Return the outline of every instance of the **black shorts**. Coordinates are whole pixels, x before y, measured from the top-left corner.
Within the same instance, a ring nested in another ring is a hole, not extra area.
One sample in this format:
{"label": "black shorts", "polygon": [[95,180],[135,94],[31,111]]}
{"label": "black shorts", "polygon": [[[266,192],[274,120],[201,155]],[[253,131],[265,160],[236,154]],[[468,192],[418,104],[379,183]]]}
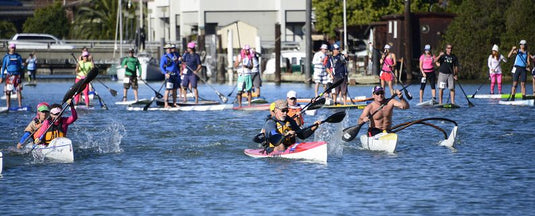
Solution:
{"label": "black shorts", "polygon": [[[347,92],[347,81],[343,81],[340,85],[338,85],[335,89],[336,94],[340,94],[345,95]],[[340,78],[336,77],[335,76],[333,84],[334,83],[335,83],[342,79],[348,80],[346,79],[348,78]]]}
{"label": "black shorts", "polygon": [[128,88],[132,87],[132,89],[136,90],[138,89],[138,85],[137,76],[129,76],[131,77],[127,77],[129,78],[129,82],[127,83],[123,83],[123,87],[126,89],[130,89]]}
{"label": "black shorts", "polygon": [[[421,80],[422,81],[421,83],[420,90],[424,90],[426,86],[426,83],[429,82],[431,89],[435,89],[436,79],[436,75],[434,71],[432,72],[425,72],[426,76],[425,81]],[[423,76],[422,79],[424,78]]]}
{"label": "black shorts", "polygon": [[527,78],[527,76],[526,72],[527,72],[525,67],[514,66],[512,70],[513,80],[514,82],[518,82],[518,81],[522,82],[526,82]]}

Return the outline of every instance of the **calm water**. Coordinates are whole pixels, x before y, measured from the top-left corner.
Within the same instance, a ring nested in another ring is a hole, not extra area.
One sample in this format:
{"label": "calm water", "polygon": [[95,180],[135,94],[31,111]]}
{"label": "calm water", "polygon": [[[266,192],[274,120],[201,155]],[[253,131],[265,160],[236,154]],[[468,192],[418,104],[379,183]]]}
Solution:
{"label": "calm water", "polygon": [[[243,155],[243,149],[257,147],[251,140],[262,126],[266,111],[248,112],[227,110],[215,112],[130,112],[113,103],[122,97],[121,83],[108,82],[109,87],[120,92],[114,99],[101,84],[94,84],[110,109],[80,112],[78,121],[69,127],[69,136],[75,144],[75,162],[71,164],[50,164],[37,162],[30,156],[5,153],[8,148],[15,145],[34,112],[0,114],[0,147],[4,153],[4,171],[0,181],[1,215],[89,215],[102,214],[125,215],[155,214],[166,215],[333,215],[522,215],[533,214],[535,199],[535,145],[533,107],[518,107],[498,105],[497,101],[471,99],[476,107],[468,108],[459,88],[456,100],[463,108],[452,110],[429,109],[416,107],[417,97],[410,102],[413,108],[403,111],[395,110],[394,124],[429,117],[446,117],[457,121],[459,125],[457,153],[437,145],[442,135],[430,127],[414,126],[400,132],[396,155],[361,150],[358,142],[345,143],[340,140],[341,129],[354,124],[361,111],[352,109],[342,124],[324,124],[310,140],[329,140],[329,159],[326,165],[295,161],[254,159]],[[56,102],[62,99],[70,83],[64,82],[40,83],[36,88],[27,87],[24,91],[24,104],[34,106],[41,101]],[[296,90],[301,97],[313,96],[313,89],[302,84],[264,85],[263,94],[270,101],[283,97],[288,90]],[[350,86],[350,96],[370,95],[371,86]],[[306,122],[323,119],[335,110],[320,110],[315,117],[306,116]],[[205,98],[217,100],[217,96],[206,86],[200,86],[200,94]],[[140,98],[149,98],[154,93],[140,82]],[[213,85],[226,96],[231,90],[231,85]],[[479,85],[464,84],[466,92],[471,95]],[[433,122],[450,132],[452,124]],[[418,86],[409,87],[413,95],[418,95]],[[150,83],[156,89],[160,83]],[[489,92],[483,88],[480,93]]]}

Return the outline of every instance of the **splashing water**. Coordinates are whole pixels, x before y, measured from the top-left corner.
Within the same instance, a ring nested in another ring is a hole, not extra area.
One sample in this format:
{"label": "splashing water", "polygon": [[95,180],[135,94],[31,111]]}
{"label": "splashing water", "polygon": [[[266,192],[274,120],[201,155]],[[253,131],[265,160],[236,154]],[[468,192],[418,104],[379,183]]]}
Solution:
{"label": "splashing water", "polygon": [[78,147],[81,149],[90,149],[94,152],[101,154],[112,153],[118,153],[123,151],[120,146],[121,141],[124,136],[126,132],[124,125],[115,121],[113,121],[102,130],[97,131],[99,132],[84,133],[86,138],[79,141]]}

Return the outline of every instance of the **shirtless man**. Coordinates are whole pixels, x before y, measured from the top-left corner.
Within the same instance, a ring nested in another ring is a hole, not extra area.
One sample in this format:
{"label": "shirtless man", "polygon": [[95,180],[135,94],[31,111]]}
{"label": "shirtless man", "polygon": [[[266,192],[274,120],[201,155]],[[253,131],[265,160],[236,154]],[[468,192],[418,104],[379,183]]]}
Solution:
{"label": "shirtless man", "polygon": [[368,131],[368,136],[373,136],[385,130],[390,131],[392,124],[392,118],[394,106],[400,109],[409,109],[409,103],[404,99],[401,91],[395,89],[395,93],[400,100],[397,100],[393,98],[389,100],[384,98],[384,89],[379,86],[375,86],[372,92],[374,101],[366,106],[358,120],[359,124],[366,122],[373,118],[373,121],[370,121],[370,125]]}

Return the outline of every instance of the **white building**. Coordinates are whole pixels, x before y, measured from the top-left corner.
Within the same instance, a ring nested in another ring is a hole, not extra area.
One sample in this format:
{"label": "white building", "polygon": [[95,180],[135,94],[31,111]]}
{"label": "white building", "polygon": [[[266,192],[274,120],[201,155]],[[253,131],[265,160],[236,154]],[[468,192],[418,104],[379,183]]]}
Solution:
{"label": "white building", "polygon": [[147,4],[148,10],[147,31],[148,41],[159,41],[163,38],[167,41],[179,41],[183,38],[192,35],[210,35],[217,34],[218,28],[225,26],[238,21],[246,23],[258,29],[257,35],[263,44],[268,44],[272,45],[275,40],[275,24],[280,22],[281,28],[281,38],[283,42],[301,42],[304,38],[303,28],[305,24],[305,20],[306,0],[150,0]]}

